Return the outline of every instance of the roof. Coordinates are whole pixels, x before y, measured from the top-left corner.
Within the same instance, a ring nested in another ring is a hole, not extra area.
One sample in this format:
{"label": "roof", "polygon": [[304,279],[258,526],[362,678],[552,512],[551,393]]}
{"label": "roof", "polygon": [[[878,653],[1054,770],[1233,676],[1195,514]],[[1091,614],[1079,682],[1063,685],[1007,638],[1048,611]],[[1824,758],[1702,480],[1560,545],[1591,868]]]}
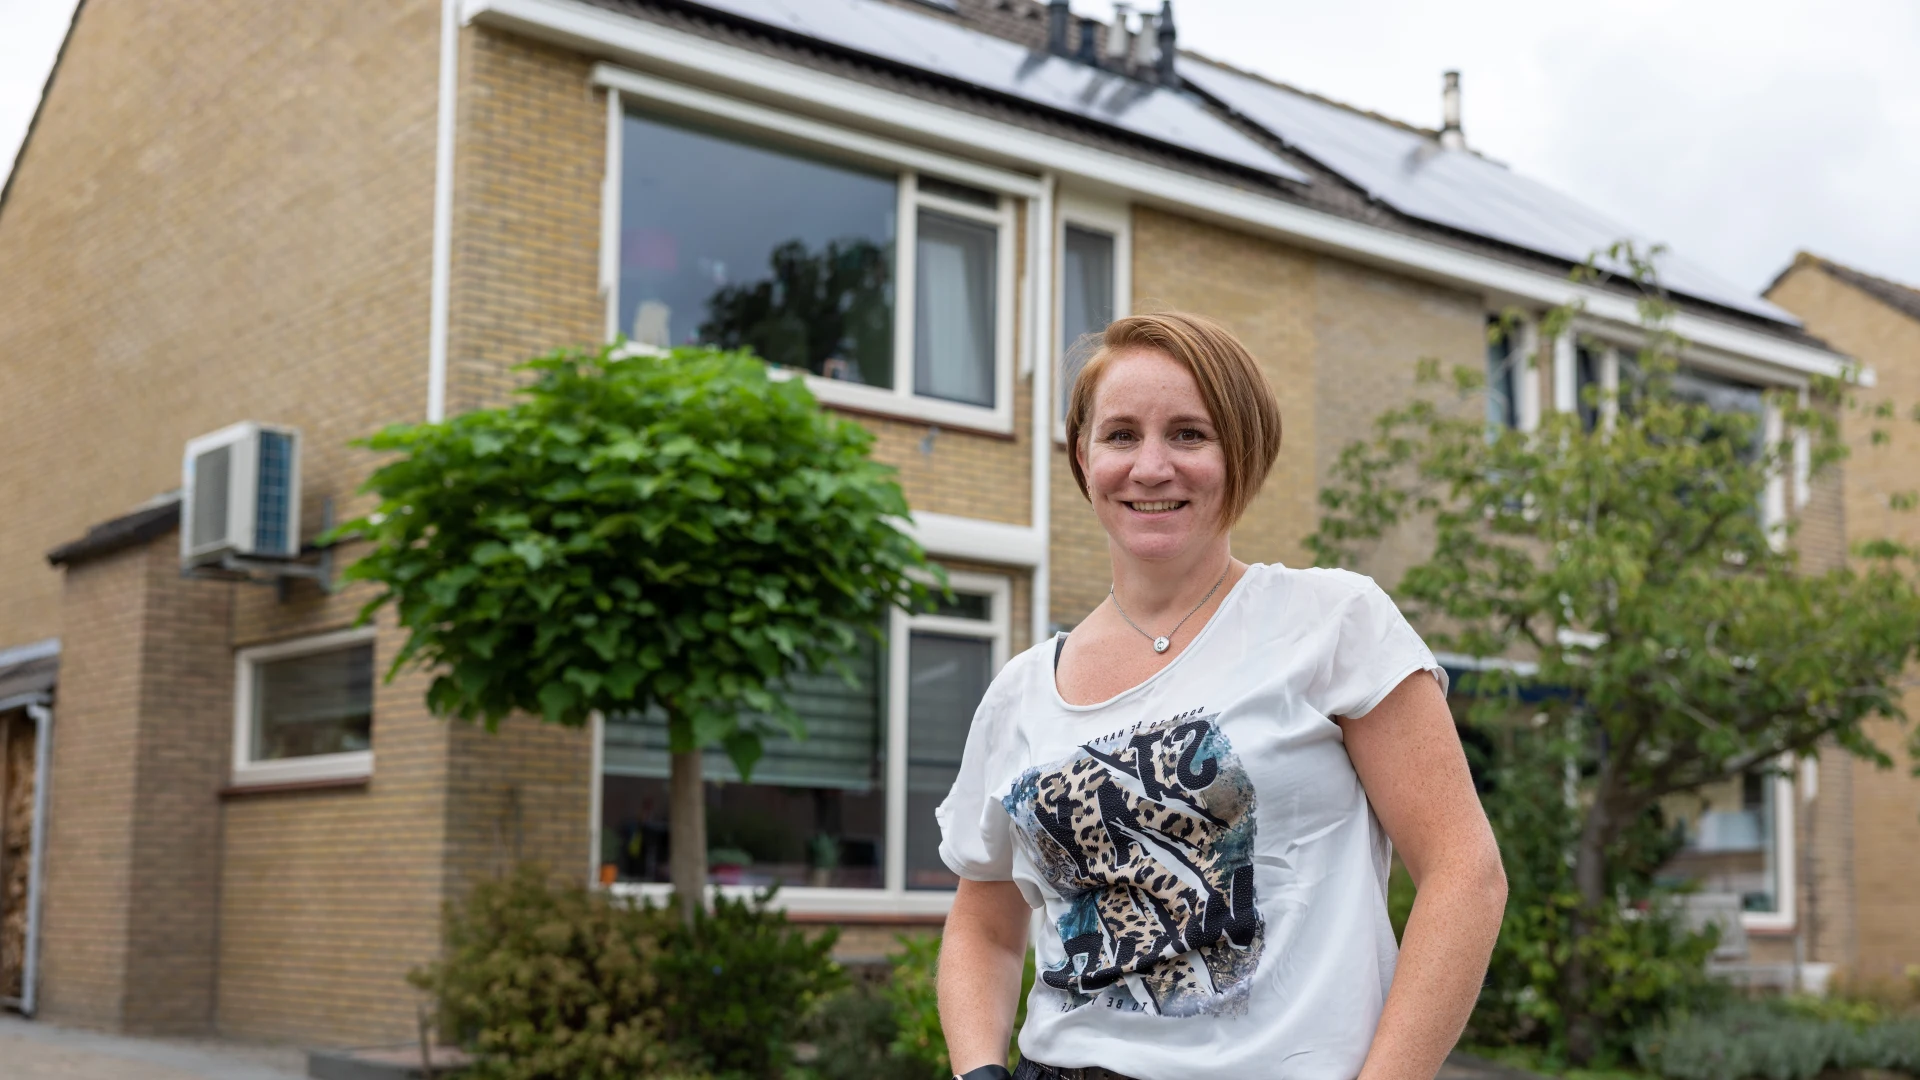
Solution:
{"label": "roof", "polygon": [[83,536],[58,546],[47,553],[48,562],[56,566],[70,566],[139,545],[173,532],[179,527],[180,497],[177,491],[162,496],[147,505],[128,513],[90,527]]}
{"label": "roof", "polygon": [[[1192,141],[1181,137],[1178,123],[1141,131],[1091,110],[1059,107],[1027,85],[1011,86],[997,65],[980,78],[965,57],[937,57],[925,42],[951,42],[957,54],[998,53],[981,39],[1014,44],[1029,58],[1020,75],[1065,63],[1088,75],[1098,69],[1045,55],[1046,7],[1042,0],[958,0],[935,7],[922,0],[586,0],[596,6],[700,34],[733,45],[1129,156],[1257,189],[1265,195],[1556,275],[1566,273],[1595,250],[1633,234],[1581,204],[1474,152],[1443,150],[1437,132],[1340,103],[1182,51],[1178,66],[1186,86],[1176,95],[1193,101],[1269,151],[1281,169],[1211,151],[1217,131]],[[1662,284],[1683,309],[1800,343],[1824,347],[1801,330],[1797,317],[1671,253],[1661,256]],[[1638,288],[1619,274],[1603,287],[1637,295]],[[1440,162],[1409,183],[1404,165]],[[1378,153],[1342,156],[1335,148],[1370,144]],[[1143,101],[1174,92],[1137,82]],[[1311,112],[1314,130],[1302,131],[1297,117]],[[1277,114],[1261,100],[1287,105]]]}
{"label": "roof", "polygon": [[1920,289],[1842,265],[1821,257],[1803,251],[1797,253],[1792,264],[1777,277],[1767,290],[1769,294],[1789,272],[1802,268],[1814,268],[1863,292],[1915,320],[1920,320]]}

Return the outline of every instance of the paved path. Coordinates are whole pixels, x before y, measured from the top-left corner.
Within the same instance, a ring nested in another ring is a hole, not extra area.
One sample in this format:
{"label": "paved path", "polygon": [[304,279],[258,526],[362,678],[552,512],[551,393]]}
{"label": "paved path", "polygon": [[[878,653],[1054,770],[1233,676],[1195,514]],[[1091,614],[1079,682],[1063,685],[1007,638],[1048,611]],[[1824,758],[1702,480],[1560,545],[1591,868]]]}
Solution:
{"label": "paved path", "polygon": [[256,1046],[211,1040],[132,1038],[51,1026],[8,1015],[0,1017],[0,1080],[300,1080],[305,1077],[305,1052],[288,1048]]}

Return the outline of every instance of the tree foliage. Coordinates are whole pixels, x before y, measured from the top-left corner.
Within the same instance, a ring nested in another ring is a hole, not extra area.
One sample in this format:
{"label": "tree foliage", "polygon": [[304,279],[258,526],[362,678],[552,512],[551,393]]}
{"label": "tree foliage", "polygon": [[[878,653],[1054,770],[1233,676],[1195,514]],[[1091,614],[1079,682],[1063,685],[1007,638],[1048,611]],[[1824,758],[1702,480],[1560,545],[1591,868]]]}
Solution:
{"label": "tree foliage", "polygon": [[[1862,729],[1871,717],[1901,719],[1902,674],[1920,642],[1920,610],[1910,550],[1885,540],[1862,546],[1848,565],[1812,568],[1796,553],[1793,524],[1767,521],[1769,486],[1802,470],[1818,477],[1845,456],[1837,419],[1849,389],[1841,380],[1816,380],[1805,402],[1790,392],[1768,395],[1784,423],[1771,437],[1754,415],[1718,411],[1675,386],[1682,350],[1648,258],[1623,245],[1608,254],[1631,267],[1643,294],[1644,342],[1617,391],[1589,386],[1581,411],[1547,414],[1535,432],[1491,431],[1481,417],[1450,404],[1437,364],[1423,365],[1429,395],[1381,416],[1371,437],[1346,448],[1322,497],[1323,522],[1311,542],[1323,563],[1348,562],[1410,517],[1432,525],[1432,553],[1407,571],[1394,593],[1439,650],[1512,661],[1476,676],[1473,689],[1494,703],[1527,690],[1534,699],[1516,712],[1572,737],[1580,778],[1573,848],[1572,936],[1556,989],[1572,1053],[1580,1061],[1593,1053],[1593,1013],[1603,994],[1589,950],[1622,899],[1607,863],[1662,798],[1770,767],[1831,742],[1870,760],[1888,760]],[[1542,340],[1573,331],[1574,310],[1561,309],[1544,320]],[[1478,370],[1453,372],[1451,390],[1468,397],[1484,390]]]}
{"label": "tree foliage", "polygon": [[563,725],[582,725],[593,712],[663,711],[677,752],[719,744],[748,775],[770,732],[805,733],[776,686],[785,675],[839,669],[861,634],[875,634],[892,605],[925,606],[928,587],[908,575],[927,566],[923,551],[895,525],[909,510],[890,470],[870,458],[871,434],[820,410],[802,380],[777,378],[751,353],[691,349],[625,358],[610,346],[594,352],[563,350],[527,362],[532,380],[508,407],[470,411],[441,422],[390,427],[362,444],[393,456],[365,484],[380,500],[374,512],[341,527],[373,544],[345,576],[380,586],[361,619],[390,603],[409,636],[392,669],[419,663],[436,670],[427,698],[434,713],[494,725],[517,709]]}

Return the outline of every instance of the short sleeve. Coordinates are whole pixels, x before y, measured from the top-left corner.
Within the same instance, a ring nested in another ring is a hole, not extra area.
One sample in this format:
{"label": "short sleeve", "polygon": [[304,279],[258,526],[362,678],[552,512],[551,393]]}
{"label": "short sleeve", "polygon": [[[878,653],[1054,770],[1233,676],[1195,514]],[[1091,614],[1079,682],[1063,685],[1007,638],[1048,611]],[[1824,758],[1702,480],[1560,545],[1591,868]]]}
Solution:
{"label": "short sleeve", "polygon": [[1448,685],[1448,675],[1388,595],[1370,578],[1358,577],[1358,585],[1341,605],[1332,628],[1336,636],[1317,684],[1315,706],[1327,717],[1357,718],[1366,715],[1410,674],[1424,670],[1432,672],[1444,693]]}
{"label": "short sleeve", "polygon": [[990,689],[977,709],[970,726],[957,778],[945,799],[934,811],[941,835],[939,854],[946,866],[962,878],[981,881],[1003,881],[1012,879],[1013,845],[1010,818],[1000,802],[1001,787],[1010,782],[1009,764],[1001,760],[1009,740],[1001,729],[1007,718],[1001,695]]}

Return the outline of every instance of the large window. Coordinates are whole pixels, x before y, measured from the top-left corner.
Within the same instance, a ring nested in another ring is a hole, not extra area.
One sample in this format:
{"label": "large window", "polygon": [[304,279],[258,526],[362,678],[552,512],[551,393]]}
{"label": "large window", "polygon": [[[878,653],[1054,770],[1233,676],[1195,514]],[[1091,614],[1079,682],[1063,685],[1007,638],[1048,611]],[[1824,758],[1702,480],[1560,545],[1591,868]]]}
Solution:
{"label": "large window", "polygon": [[[953,783],[974,710],[1008,651],[1010,588],[1005,578],[955,572],[949,576],[957,597],[933,614],[890,617],[884,645],[871,641],[851,660],[856,686],[834,674],[794,679],[785,692],[806,723],[806,738],[773,737],[747,783],[719,750],[705,753],[710,881],[724,885],[835,890],[841,898],[858,889],[902,904],[908,890],[950,890],[956,883],[938,856],[938,829],[932,813]],[[669,879],[669,761],[664,720],[656,716],[627,716],[604,720],[599,855],[601,880],[633,888],[664,885]]]}
{"label": "large window", "polygon": [[999,194],[929,174],[877,168],[678,120],[628,111],[622,123],[616,326],[637,343],[657,347],[700,343],[751,349],[773,364],[814,375],[824,398],[832,402],[987,425],[1010,411],[1012,333],[1011,202]]}
{"label": "large window", "polygon": [[236,656],[236,702],[233,781],[237,785],[361,777],[370,773],[374,674],[373,631],[368,627],[242,650]]}

